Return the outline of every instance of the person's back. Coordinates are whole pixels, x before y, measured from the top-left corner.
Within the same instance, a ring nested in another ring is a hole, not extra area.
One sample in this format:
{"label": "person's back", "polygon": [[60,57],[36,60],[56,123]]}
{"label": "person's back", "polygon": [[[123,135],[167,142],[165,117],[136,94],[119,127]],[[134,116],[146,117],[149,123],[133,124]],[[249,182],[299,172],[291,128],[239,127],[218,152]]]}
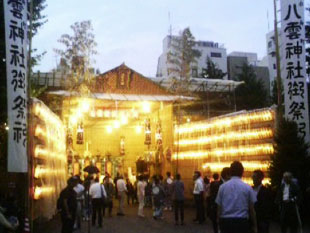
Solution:
{"label": "person's back", "polygon": [[128,191],[126,185],[126,184],[123,178],[122,179],[121,177],[117,180],[116,185],[118,192],[121,192]]}
{"label": "person's back", "polygon": [[249,218],[249,199],[252,192],[252,187],[245,183],[238,177],[233,176],[230,180],[220,186],[218,194],[218,196],[221,200],[222,206],[222,212],[221,216],[224,217],[228,218],[232,217]]}
{"label": "person's back", "polygon": [[[67,187],[63,189],[60,194],[60,198],[61,200],[65,200],[67,203],[68,209],[70,213],[72,216],[75,215],[77,206],[77,195],[75,191],[71,188]],[[64,216],[68,215],[67,214],[66,210],[63,206],[63,204],[62,203],[61,214]]]}
{"label": "person's back", "polygon": [[174,202],[175,221],[175,225],[178,225],[179,223],[179,218],[180,216],[181,224],[182,226],[184,223],[184,184],[182,180],[181,182],[181,176],[180,174],[176,174],[176,179],[173,183],[172,186],[172,190]]}
{"label": "person's back", "polygon": [[128,195],[134,195],[134,187],[130,181],[128,179],[126,182],[126,186],[128,193]]}
{"label": "person's back", "polygon": [[215,202],[216,197],[219,190],[220,185],[221,185],[220,181],[217,180],[210,183],[210,185],[209,193],[210,193],[209,197],[211,201]]}
{"label": "person's back", "polygon": [[108,201],[109,200],[112,200],[113,199],[114,189],[114,185],[110,182],[106,182],[104,185],[107,196]]}
{"label": "person's back", "polygon": [[162,205],[164,201],[165,193],[163,188],[161,184],[157,183],[157,185],[156,183],[152,190],[154,200],[154,204],[157,208],[158,207]]}
{"label": "person's back", "polygon": [[175,180],[173,183],[172,187],[173,193],[173,199],[176,200],[184,200],[184,185],[183,181],[179,180]]}
{"label": "person's back", "polygon": [[220,186],[219,191],[216,198],[216,202],[218,206],[219,220],[219,224],[221,233],[246,233],[250,230],[249,219],[251,219],[252,223],[252,229],[254,233],[257,232],[257,227],[256,216],[254,208],[254,204],[256,201],[256,197],[252,188],[252,187],[245,183],[241,180],[244,170],[242,163],[235,161],[230,165],[231,179]]}
{"label": "person's back", "polygon": [[91,184],[89,191],[90,196],[93,198],[98,198],[102,197],[98,194],[98,190],[100,190],[100,185],[102,185],[98,182],[94,182],[96,183]]}
{"label": "person's back", "polygon": [[62,230],[62,233],[69,233],[73,232],[73,226],[75,221],[77,206],[77,195],[73,188],[77,185],[77,179],[73,177],[72,177],[68,179],[67,184],[68,184],[66,188],[65,188],[61,191],[59,199],[60,203],[58,207],[62,208],[61,209]]}

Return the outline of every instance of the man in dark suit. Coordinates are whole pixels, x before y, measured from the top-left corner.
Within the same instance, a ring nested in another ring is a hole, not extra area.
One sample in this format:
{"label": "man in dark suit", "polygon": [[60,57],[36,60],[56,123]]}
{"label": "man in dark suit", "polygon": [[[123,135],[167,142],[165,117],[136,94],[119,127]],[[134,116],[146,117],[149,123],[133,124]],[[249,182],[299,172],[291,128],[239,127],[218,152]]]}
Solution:
{"label": "man in dark suit", "polygon": [[262,183],[262,182],[264,178],[264,173],[260,170],[255,170],[252,175],[253,183],[254,184],[253,189],[255,193],[257,198],[257,202],[254,205],[254,206],[256,213],[257,223],[258,233],[269,233],[270,217],[271,219],[272,211],[272,196],[270,190],[265,187]]}
{"label": "man in dark suit", "polygon": [[67,187],[61,191],[59,199],[60,201],[61,216],[62,226],[61,232],[64,233],[72,233],[73,231],[74,224],[76,215],[77,203],[77,198],[76,200],[77,195],[75,191],[74,192],[74,187],[77,185],[78,181],[76,177],[72,177],[68,179],[67,183]]}
{"label": "man in dark suit", "polygon": [[207,197],[207,212],[208,216],[212,222],[213,227],[213,231],[214,233],[218,233],[217,213],[217,205],[215,202],[216,197],[220,186],[219,175],[218,173],[214,173],[213,176],[214,181],[212,181],[210,185],[209,194]]}
{"label": "man in dark suit", "polygon": [[207,198],[207,212],[208,216],[212,222],[213,227],[213,231],[214,233],[218,233],[217,213],[217,205],[215,202],[216,197],[220,186],[221,185],[225,182],[229,180],[230,176],[230,168],[228,167],[224,167],[221,173],[221,177],[219,180],[219,174],[217,173],[213,174],[213,177],[214,181],[210,184],[209,194]]}
{"label": "man in dark suit", "polygon": [[281,231],[282,233],[286,233],[288,228],[290,228],[290,232],[293,233],[297,233],[298,227],[300,224],[300,219],[298,207],[298,203],[300,202],[301,198],[301,194],[300,189],[297,183],[292,180],[292,174],[289,172],[285,172],[283,175],[283,181],[277,194],[276,201],[280,208],[281,226]]}

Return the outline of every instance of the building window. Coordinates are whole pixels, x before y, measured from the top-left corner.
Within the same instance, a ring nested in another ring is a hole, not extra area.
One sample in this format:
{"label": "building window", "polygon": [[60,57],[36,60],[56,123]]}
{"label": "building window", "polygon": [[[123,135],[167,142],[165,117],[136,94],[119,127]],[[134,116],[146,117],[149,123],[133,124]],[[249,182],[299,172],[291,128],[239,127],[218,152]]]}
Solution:
{"label": "building window", "polygon": [[198,73],[197,68],[192,68],[192,77],[196,77],[194,78],[198,77]]}
{"label": "building window", "polygon": [[268,44],[268,48],[271,48],[272,46],[272,41],[269,41]]}
{"label": "building window", "polygon": [[220,53],[211,52],[211,57],[221,58],[222,56],[222,54]]}
{"label": "building window", "polygon": [[273,64],[273,69],[276,69],[276,64]]}

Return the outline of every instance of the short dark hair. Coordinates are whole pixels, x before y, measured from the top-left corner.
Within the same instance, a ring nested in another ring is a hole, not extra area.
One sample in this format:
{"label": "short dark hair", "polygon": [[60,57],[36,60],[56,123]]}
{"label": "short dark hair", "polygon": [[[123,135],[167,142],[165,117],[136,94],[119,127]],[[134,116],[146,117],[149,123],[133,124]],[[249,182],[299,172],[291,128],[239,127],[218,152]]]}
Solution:
{"label": "short dark hair", "polygon": [[263,180],[264,179],[264,175],[263,171],[259,170],[256,170],[252,173],[254,174],[255,173],[259,179]]}
{"label": "short dark hair", "polygon": [[170,174],[172,173],[168,172],[165,174],[169,177],[172,175]]}
{"label": "short dark hair", "polygon": [[201,177],[201,173],[202,172],[198,171],[193,172],[199,177]]}
{"label": "short dark hair", "polygon": [[214,173],[213,175],[213,179],[216,180],[219,178],[219,174],[218,173]]}
{"label": "short dark hair", "polygon": [[67,181],[67,185],[74,185],[75,183],[79,183],[78,182],[77,178],[73,176],[74,177],[70,177]]}
{"label": "short dark hair", "polygon": [[242,177],[244,170],[242,163],[238,161],[235,161],[231,164],[230,169],[231,176],[235,176]]}
{"label": "short dark hair", "polygon": [[181,175],[179,174],[180,173],[176,174],[176,179],[179,180],[181,179]]}
{"label": "short dark hair", "polygon": [[205,175],[204,179],[203,179],[205,184],[209,184],[210,182],[209,178],[206,176]]}
{"label": "short dark hair", "polygon": [[228,167],[224,167],[221,172],[221,177],[225,180],[227,180],[230,176],[230,168]]}

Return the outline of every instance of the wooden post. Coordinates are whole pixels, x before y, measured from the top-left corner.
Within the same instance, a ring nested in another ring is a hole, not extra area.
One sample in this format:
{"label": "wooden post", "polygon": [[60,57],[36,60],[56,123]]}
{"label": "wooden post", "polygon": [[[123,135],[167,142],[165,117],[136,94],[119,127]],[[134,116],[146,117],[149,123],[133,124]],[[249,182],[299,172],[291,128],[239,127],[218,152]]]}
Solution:
{"label": "wooden post", "polygon": [[28,107],[27,112],[28,116],[27,121],[27,128],[28,126],[27,135],[27,145],[28,167],[28,172],[26,173],[25,192],[24,191],[25,199],[25,217],[28,217],[29,219],[30,228],[30,232],[33,232],[33,226],[32,205],[31,190],[30,188],[32,184],[32,167],[33,163],[32,156],[31,150],[32,152],[32,146],[30,140],[32,137],[33,130],[32,129],[32,113],[31,108],[32,104],[30,100],[31,87],[32,61],[31,63],[32,37],[32,32],[33,24],[32,20],[33,16],[33,0],[30,0],[30,14],[29,37],[29,42],[28,61],[27,90]]}
{"label": "wooden post", "polygon": [[277,86],[278,104],[278,110],[280,110],[282,106],[282,96],[281,89],[282,85],[281,72],[280,55],[279,46],[279,37],[277,23],[278,25],[277,17],[277,13],[276,0],[274,0],[274,31],[276,55],[277,81]]}

